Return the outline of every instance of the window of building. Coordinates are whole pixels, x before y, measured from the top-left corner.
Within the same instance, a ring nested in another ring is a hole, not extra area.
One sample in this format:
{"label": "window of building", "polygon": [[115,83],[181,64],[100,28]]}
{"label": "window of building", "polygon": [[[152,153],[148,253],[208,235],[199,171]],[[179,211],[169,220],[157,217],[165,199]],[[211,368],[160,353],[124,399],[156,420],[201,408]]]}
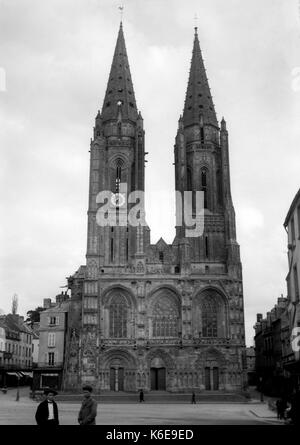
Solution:
{"label": "window of building", "polygon": [[291,220],[291,239],[293,243],[295,240],[295,228],[294,217],[292,217]]}
{"label": "window of building", "polygon": [[202,169],[201,172],[201,187],[204,194],[204,208],[208,208],[207,191],[207,171],[206,169]]}
{"label": "window of building", "polygon": [[121,180],[121,166],[118,165],[116,169],[116,185],[115,192],[118,193],[119,193]]}
{"label": "window of building", "polygon": [[296,301],[299,301],[299,287],[298,276],[297,265],[295,265],[293,269],[294,271],[294,279],[295,293]]}
{"label": "window of building", "polygon": [[115,239],[111,238],[110,247],[110,261],[113,262],[114,258],[114,240]]}
{"label": "window of building", "polygon": [[49,317],[49,325],[57,325],[58,323],[58,317],[54,316],[50,316],[52,317]]}
{"label": "window of building", "polygon": [[192,189],[192,173],[190,168],[187,168],[187,189],[188,191],[192,191],[193,187]]}
{"label": "window of building", "polygon": [[84,318],[83,320],[85,325],[97,325],[97,315],[95,314],[84,314]]}
{"label": "window of building", "polygon": [[164,259],[164,253],[163,252],[159,252],[159,261],[163,263]]}
{"label": "window of building", "polygon": [[300,204],[297,208],[297,212],[298,228],[298,239],[300,239]]}
{"label": "window of building", "polygon": [[52,333],[48,333],[48,347],[55,347],[55,343],[56,337],[55,333],[51,332]]}
{"label": "window of building", "polygon": [[97,297],[84,297],[83,304],[84,302],[84,308],[87,309],[97,309]]}
{"label": "window of building", "polygon": [[205,255],[207,259],[209,256],[209,240],[207,234],[205,237]]}
{"label": "window of building", "polygon": [[[204,130],[203,126],[200,127],[200,132],[201,142],[203,145],[204,141]],[[203,108],[203,106],[199,106],[199,108]]]}
{"label": "window of building", "polygon": [[163,297],[157,301],[153,309],[153,337],[178,337],[178,311],[176,305],[169,297]]}
{"label": "window of building", "polygon": [[203,300],[202,305],[202,337],[218,337],[218,322],[217,318],[218,310],[218,305],[216,300],[212,296],[208,296]]}
{"label": "window of building", "polygon": [[220,169],[218,169],[216,173],[217,187],[217,196],[218,204],[221,205],[222,205],[222,177]]}
{"label": "window of building", "polygon": [[125,298],[122,294],[117,294],[112,297],[109,308],[109,333],[110,337],[115,338],[127,338],[127,320],[128,314],[127,303]]}
{"label": "window of building", "polygon": [[48,355],[48,365],[50,366],[54,365],[55,361],[55,356],[54,352],[49,352]]}

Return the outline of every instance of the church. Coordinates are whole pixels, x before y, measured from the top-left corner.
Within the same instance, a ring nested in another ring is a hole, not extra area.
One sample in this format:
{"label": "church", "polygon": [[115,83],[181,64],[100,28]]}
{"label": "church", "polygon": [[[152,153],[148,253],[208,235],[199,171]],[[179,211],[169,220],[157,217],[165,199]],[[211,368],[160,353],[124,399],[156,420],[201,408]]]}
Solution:
{"label": "church", "polygon": [[[71,294],[66,337],[62,387],[65,391],[78,391],[85,382],[91,384],[96,391],[166,391],[173,392],[202,391],[243,391],[245,384],[245,339],[242,270],[239,248],[236,238],[235,213],[231,195],[228,134],[225,119],[218,123],[201,52],[197,29],[195,29],[191,64],[183,112],[179,119],[174,148],[175,183],[174,196],[185,196],[185,192],[193,191],[190,216],[198,217],[193,192],[201,192],[202,202],[201,214],[203,229],[195,236],[180,217],[185,203],[176,199],[176,231],[172,245],[160,238],[156,244],[151,244],[149,227],[140,218],[140,223],[130,223],[128,216],[133,207],[132,195],[145,193],[145,135],[143,117],[137,106],[121,21],[102,109],[96,116],[90,148],[90,169],[86,265],[80,266],[76,273],[67,279]],[[141,199],[139,215],[143,216],[143,203]],[[114,217],[105,219],[111,210]]]}

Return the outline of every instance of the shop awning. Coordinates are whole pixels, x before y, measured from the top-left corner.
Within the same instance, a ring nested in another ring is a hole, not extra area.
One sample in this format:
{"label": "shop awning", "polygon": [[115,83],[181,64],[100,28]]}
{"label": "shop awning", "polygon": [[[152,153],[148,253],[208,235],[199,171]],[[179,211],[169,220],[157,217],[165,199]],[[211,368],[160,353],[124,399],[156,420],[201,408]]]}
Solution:
{"label": "shop awning", "polygon": [[6,374],[11,375],[13,375],[19,377],[19,375],[15,372],[6,372]]}
{"label": "shop awning", "polygon": [[33,377],[33,372],[27,372],[23,371],[20,373],[24,375],[24,376]]}

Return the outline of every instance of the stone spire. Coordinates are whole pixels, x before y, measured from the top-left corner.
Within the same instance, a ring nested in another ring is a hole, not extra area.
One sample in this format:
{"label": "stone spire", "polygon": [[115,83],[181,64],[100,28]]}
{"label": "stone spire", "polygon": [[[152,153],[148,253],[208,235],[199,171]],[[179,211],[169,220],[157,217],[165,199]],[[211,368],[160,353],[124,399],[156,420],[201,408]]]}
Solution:
{"label": "stone spire", "polygon": [[103,122],[112,119],[117,119],[121,107],[122,120],[130,119],[128,120],[136,121],[138,115],[133,87],[127,54],[124,37],[122,22],[121,22],[111,68],[101,115]]}
{"label": "stone spire", "polygon": [[194,42],[191,65],[183,115],[183,122],[185,127],[191,125],[198,124],[201,119],[204,124],[210,124],[218,127],[218,123],[207,78],[199,42],[198,38],[197,27],[195,27],[195,31]]}

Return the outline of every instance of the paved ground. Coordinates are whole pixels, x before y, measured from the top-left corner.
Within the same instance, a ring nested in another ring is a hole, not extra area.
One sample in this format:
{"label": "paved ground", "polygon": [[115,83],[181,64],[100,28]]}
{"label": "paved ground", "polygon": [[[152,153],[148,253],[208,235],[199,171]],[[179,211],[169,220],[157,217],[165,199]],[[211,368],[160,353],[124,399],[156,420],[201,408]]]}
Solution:
{"label": "paved ground", "polygon": [[[283,424],[283,422],[277,420],[274,412],[270,410],[267,403],[262,403],[253,400],[250,404],[240,404],[236,403],[232,404],[205,404],[207,403],[193,405],[189,404],[138,404],[99,404],[98,409],[97,424],[108,425],[133,425],[155,424],[166,425],[170,424],[183,425],[193,424],[204,425],[223,425],[227,424],[244,425],[250,425]],[[16,389],[9,389],[7,394],[0,393],[0,425],[34,425],[35,421],[34,416],[38,403],[28,398],[29,388],[21,388],[19,401],[16,401]],[[80,404],[59,402],[60,425],[77,425],[77,415]]]}

